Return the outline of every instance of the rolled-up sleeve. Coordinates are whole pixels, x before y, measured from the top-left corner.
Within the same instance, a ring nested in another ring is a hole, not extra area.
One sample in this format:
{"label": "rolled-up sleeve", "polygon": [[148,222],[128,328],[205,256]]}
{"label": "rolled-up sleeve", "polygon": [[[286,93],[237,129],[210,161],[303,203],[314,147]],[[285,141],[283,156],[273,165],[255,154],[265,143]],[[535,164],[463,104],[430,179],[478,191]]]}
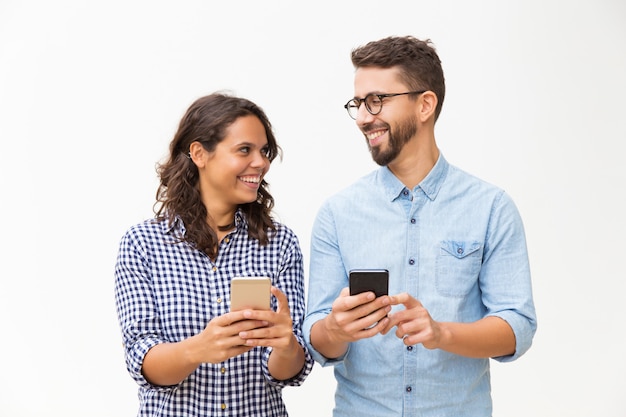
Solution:
{"label": "rolled-up sleeve", "polygon": [[512,355],[493,358],[502,362],[509,362],[515,360],[521,356],[530,348],[537,326],[536,314],[532,294],[531,276],[525,235],[522,220],[516,207],[508,195],[502,192],[498,199],[494,201],[488,229],[483,263],[479,279],[483,302],[487,309],[487,315],[500,317],[510,325],[515,335],[516,343],[516,352]]}
{"label": "rolled-up sleeve", "polygon": [[169,388],[150,384],[144,377],[142,371],[143,360],[148,351],[157,344],[165,342],[160,336],[159,323],[152,292],[150,286],[150,278],[148,260],[145,250],[138,235],[132,229],[123,236],[120,245],[115,270],[115,299],[119,324],[121,329],[127,370],[132,378],[142,387],[163,390]]}

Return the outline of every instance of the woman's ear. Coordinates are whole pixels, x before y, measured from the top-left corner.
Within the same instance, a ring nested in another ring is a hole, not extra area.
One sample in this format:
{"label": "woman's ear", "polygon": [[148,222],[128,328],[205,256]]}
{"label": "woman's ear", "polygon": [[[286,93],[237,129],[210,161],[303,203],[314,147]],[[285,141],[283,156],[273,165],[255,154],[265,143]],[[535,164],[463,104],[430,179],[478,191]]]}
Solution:
{"label": "woman's ear", "polygon": [[190,144],[189,156],[192,161],[200,168],[204,167],[206,151],[200,142],[195,141]]}
{"label": "woman's ear", "polygon": [[419,120],[423,123],[430,119],[431,117],[434,122],[435,112],[438,101],[436,94],[429,90],[421,94],[420,100],[421,104],[419,107],[418,113]]}

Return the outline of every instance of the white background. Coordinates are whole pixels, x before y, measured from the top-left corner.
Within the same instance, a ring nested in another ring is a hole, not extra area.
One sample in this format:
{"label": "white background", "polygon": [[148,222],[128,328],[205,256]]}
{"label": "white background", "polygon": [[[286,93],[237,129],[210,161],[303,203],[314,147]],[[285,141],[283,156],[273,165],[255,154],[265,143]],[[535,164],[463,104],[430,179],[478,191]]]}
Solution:
{"label": "white background", "polygon": [[[352,94],[351,48],[388,35],[412,35],[433,40],[442,59],[447,83],[447,96],[436,130],[439,146],[450,162],[508,190],[525,218],[539,325],[533,348],[516,363],[493,365],[494,416],[622,416],[626,415],[625,244],[624,143],[626,136],[626,4],[621,0],[429,1],[220,1],[36,1],[0,0],[0,223],[3,248],[0,252],[0,416],[133,416],[137,410],[136,387],[125,370],[113,299],[113,270],[119,239],[128,226],[151,216],[157,182],[154,165],[165,156],[169,142],[185,109],[198,97],[223,88],[251,99],[266,109],[285,154],[283,162],[275,161],[268,177],[277,204],[277,216],[298,233],[308,269],[310,227],[321,200],[374,168],[362,137],[342,107]],[[333,406],[334,381],[331,370],[316,366],[303,387],[285,389],[284,396],[292,416],[328,416]]]}

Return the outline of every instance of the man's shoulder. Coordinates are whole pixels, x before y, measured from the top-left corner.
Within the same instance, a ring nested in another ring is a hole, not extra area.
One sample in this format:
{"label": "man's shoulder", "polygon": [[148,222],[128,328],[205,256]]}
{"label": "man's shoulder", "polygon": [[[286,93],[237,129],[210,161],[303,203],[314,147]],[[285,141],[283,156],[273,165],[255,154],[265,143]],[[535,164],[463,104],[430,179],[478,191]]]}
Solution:
{"label": "man's shoulder", "polygon": [[500,193],[503,191],[501,187],[484,179],[457,166],[450,164],[449,167],[447,178],[449,184],[465,188],[480,189],[481,191],[488,192]]}
{"label": "man's shoulder", "polygon": [[357,196],[362,196],[366,193],[370,193],[376,189],[378,185],[377,180],[379,170],[374,170],[358,178],[351,183],[331,194],[326,200],[327,202],[338,201],[342,201],[346,199],[351,199]]}

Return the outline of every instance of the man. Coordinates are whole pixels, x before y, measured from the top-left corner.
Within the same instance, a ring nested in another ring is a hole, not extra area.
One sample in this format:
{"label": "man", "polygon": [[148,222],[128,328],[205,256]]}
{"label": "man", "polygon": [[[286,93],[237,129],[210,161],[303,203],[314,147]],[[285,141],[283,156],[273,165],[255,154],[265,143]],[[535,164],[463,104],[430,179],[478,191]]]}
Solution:
{"label": "man", "polygon": [[[450,165],[437,147],[433,130],[444,100],[445,86],[441,62],[431,42],[409,37],[390,37],[369,43],[351,52],[355,68],[354,97],[345,106],[366,139],[372,157],[381,167],[326,201],[319,210],[312,232],[307,314],[303,329],[313,357],[324,366],[333,365],[337,383],[334,416],[492,416],[489,358],[504,362],[515,360],[527,351],[537,328],[524,230],[519,214],[511,198],[501,190]],[[389,294],[376,297],[372,291],[349,296],[348,275],[351,269],[380,268],[389,270]]]}

